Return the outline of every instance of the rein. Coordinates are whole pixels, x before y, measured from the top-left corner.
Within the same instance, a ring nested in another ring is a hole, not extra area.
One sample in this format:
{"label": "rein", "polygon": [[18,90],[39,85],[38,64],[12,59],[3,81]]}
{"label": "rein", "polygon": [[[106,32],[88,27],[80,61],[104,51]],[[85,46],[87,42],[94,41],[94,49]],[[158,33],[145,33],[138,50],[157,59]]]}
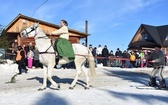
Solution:
{"label": "rein", "polygon": [[39,52],[39,54],[55,54],[55,52],[48,52],[44,51],[46,52]]}
{"label": "rein", "polygon": [[50,47],[51,49],[52,43],[49,47],[48,49],[47,47],[47,50],[43,52],[38,52],[41,54],[45,54],[46,53],[51,54],[55,54],[55,50],[54,52],[47,52],[49,49]]}
{"label": "rein", "polygon": [[44,36],[40,37],[36,37],[36,39],[40,39],[41,38],[46,39],[44,38],[48,39],[48,37],[47,36]]}
{"label": "rein", "polygon": [[[35,32],[34,38],[37,39],[49,39],[48,36],[43,36],[39,37],[35,36],[39,33],[36,32],[36,28],[38,27],[34,28]],[[41,54],[46,54],[44,53],[51,54],[55,54],[55,50],[54,52],[46,52],[52,47],[52,43],[46,50],[47,51],[41,52],[38,53]],[[31,29],[30,33],[32,31]],[[50,39],[51,41],[51,38]]]}

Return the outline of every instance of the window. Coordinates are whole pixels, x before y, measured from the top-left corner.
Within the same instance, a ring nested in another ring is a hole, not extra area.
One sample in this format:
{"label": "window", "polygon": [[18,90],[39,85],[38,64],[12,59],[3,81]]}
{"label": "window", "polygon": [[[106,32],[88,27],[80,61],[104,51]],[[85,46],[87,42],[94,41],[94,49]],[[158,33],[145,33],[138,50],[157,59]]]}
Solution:
{"label": "window", "polygon": [[142,33],[141,36],[142,36],[142,40],[147,41],[154,41],[152,37],[150,37],[152,36],[147,33]]}
{"label": "window", "polygon": [[148,38],[148,34],[144,33],[140,35],[142,35],[142,40],[147,40]]}
{"label": "window", "polygon": [[165,41],[168,41],[168,34],[165,39]]}

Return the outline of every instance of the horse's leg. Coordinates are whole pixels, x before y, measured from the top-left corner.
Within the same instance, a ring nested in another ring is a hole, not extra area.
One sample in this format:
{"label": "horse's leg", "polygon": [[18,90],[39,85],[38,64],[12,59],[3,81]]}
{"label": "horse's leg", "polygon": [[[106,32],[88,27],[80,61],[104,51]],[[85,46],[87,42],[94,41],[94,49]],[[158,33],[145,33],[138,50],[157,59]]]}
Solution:
{"label": "horse's leg", "polygon": [[46,89],[47,81],[47,70],[45,66],[44,67],[44,72],[43,83],[42,87],[41,87],[37,90],[41,91]]}
{"label": "horse's leg", "polygon": [[60,85],[55,82],[52,78],[52,74],[54,66],[52,65],[48,65],[48,73],[47,77],[49,81],[50,81],[53,86],[59,89],[60,87]]}
{"label": "horse's leg", "polygon": [[[75,64],[77,72],[75,78],[71,84],[69,88],[69,89],[73,89],[76,84],[77,81],[79,76],[82,74],[81,67],[83,63],[85,60],[81,59],[77,59],[77,57],[74,62],[75,62]],[[85,59],[85,58],[84,57],[84,59]]]}
{"label": "horse's leg", "polygon": [[85,69],[87,68],[83,65],[82,66],[82,70],[84,73],[86,77],[86,85],[85,89],[89,89],[90,85],[89,75],[88,70],[89,69]]}
{"label": "horse's leg", "polygon": [[75,78],[71,84],[69,88],[69,89],[73,89],[76,84],[77,81],[79,76],[82,74],[81,67],[77,66],[76,67],[77,72]]}

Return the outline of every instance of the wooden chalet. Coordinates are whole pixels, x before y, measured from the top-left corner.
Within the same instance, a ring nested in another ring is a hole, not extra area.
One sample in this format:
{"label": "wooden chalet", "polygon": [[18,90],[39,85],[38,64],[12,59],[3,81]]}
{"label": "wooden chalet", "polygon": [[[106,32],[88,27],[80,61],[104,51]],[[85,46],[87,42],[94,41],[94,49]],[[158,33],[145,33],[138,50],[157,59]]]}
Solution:
{"label": "wooden chalet", "polygon": [[154,26],[143,24],[142,23],[134,36],[128,46],[128,49],[147,49],[154,48],[156,46],[160,46],[163,48],[161,49],[166,49],[168,46],[168,25],[158,26]]}
{"label": "wooden chalet", "polygon": [[[40,20],[30,17],[22,15],[23,14],[20,14],[15,18],[6,26],[4,30],[5,34],[6,35],[8,36],[8,40],[13,40],[17,39],[18,41],[18,45],[24,45],[22,44],[28,45],[31,41],[34,45],[35,43],[33,36],[32,38],[21,39],[19,34],[20,34],[21,31],[30,26],[36,22],[39,22],[39,26],[45,33],[47,35],[52,39],[54,39],[58,37],[58,36],[51,35],[53,36],[48,35],[52,32],[52,31],[60,29],[59,28],[59,26],[54,24],[50,23]],[[82,32],[68,28],[69,30],[69,39],[71,43],[79,43],[81,38],[85,38],[89,35],[86,33]]]}

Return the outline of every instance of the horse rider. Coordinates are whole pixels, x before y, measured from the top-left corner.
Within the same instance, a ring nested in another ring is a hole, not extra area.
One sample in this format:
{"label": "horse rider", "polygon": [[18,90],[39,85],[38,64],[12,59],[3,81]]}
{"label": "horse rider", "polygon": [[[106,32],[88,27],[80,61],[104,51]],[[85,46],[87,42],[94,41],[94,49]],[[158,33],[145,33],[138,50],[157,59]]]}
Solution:
{"label": "horse rider", "polygon": [[61,59],[59,60],[59,64],[64,64],[64,62],[71,61],[73,61],[75,59],[75,55],[71,44],[69,40],[68,26],[67,28],[68,24],[67,21],[63,20],[61,20],[60,23],[61,26],[60,29],[59,29],[55,31],[51,32],[51,35],[59,35],[59,37],[56,41],[54,45],[54,46],[56,49],[58,54]]}

